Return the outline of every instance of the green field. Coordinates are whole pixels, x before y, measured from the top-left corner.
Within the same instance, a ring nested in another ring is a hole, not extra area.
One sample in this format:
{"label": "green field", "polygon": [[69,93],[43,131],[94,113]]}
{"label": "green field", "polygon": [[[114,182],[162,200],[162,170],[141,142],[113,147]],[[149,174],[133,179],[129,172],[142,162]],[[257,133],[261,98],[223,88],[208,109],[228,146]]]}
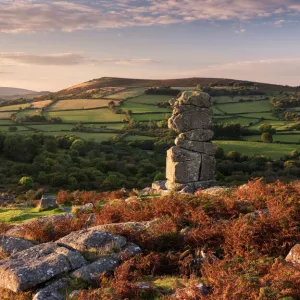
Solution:
{"label": "green field", "polygon": [[69,131],[74,128],[74,125],[70,124],[49,124],[31,125],[31,124],[27,126],[36,130],[49,132],[47,131],[56,131],[69,130]]}
{"label": "green field", "polygon": [[116,93],[106,96],[106,98],[111,99],[121,100],[125,100],[129,98],[136,97],[143,94],[144,92],[147,88],[143,87],[139,87],[141,88],[128,88],[120,92]]}
{"label": "green field", "polygon": [[233,114],[244,113],[254,113],[250,116],[255,117],[256,117],[256,113],[261,112],[267,111],[271,111],[273,107],[272,106],[269,101],[265,100],[264,101],[254,102],[237,103],[227,104],[218,104],[218,108],[227,113]]}
{"label": "green field", "polygon": [[74,123],[81,122],[120,122],[124,119],[124,115],[122,114],[116,114],[114,113],[110,110],[106,108],[102,108],[104,109],[86,110],[81,110],[67,111],[49,112],[46,114],[50,117],[59,117],[65,122],[76,122]]}
{"label": "green field", "polygon": [[158,103],[159,102],[163,102],[171,100],[173,98],[172,96],[162,95],[147,95],[146,94],[130,99],[127,100],[126,103],[131,102],[143,104],[154,104],[154,105]]}
{"label": "green field", "polygon": [[153,137],[146,136],[134,135],[130,135],[125,137],[125,141],[131,141],[140,140],[138,141],[145,140],[155,140],[155,138]]}
{"label": "green field", "polygon": [[261,122],[250,127],[249,128],[249,129],[253,129],[258,130],[261,125],[264,124],[269,124],[273,126],[276,130],[286,130],[291,124],[291,122],[285,121],[273,120],[275,121],[267,120],[262,120]]}
{"label": "green field", "polygon": [[[276,142],[296,143],[300,143],[300,134],[276,134],[274,135],[273,136],[273,141]],[[261,140],[261,136],[259,135],[252,135],[254,136],[245,137],[246,140],[252,141],[256,141]]]}
{"label": "green field", "polygon": [[63,211],[57,208],[58,209],[44,211],[40,212],[37,208],[27,207],[17,207],[18,208],[14,207],[10,208],[0,208],[0,222],[5,223],[22,223],[22,222],[38,218],[39,217],[47,216],[56,214],[60,214],[64,213]]}
{"label": "green field", "polygon": [[262,156],[269,157],[276,159],[288,154],[294,150],[300,151],[300,145],[294,145],[274,144],[270,144],[257,142],[237,141],[215,141],[214,143],[218,146],[224,149],[225,153],[232,151],[236,151],[242,153],[243,155],[247,155],[251,156],[256,155]]}
{"label": "green field", "polygon": [[159,121],[164,120],[170,117],[171,116],[171,112],[170,114],[162,113],[156,113],[154,114],[135,114],[131,115],[131,118],[136,121],[148,121],[152,120],[155,121]]}
{"label": "green field", "polygon": [[[0,119],[0,125],[11,125],[15,123],[10,119]],[[0,114],[1,116],[1,112]]]}
{"label": "green field", "polygon": [[25,127],[21,126],[16,126],[13,124],[9,126],[0,126],[0,133],[1,131],[4,132],[8,132],[10,127],[10,126],[14,126],[17,127],[17,132],[24,131],[29,131],[29,129]]}
{"label": "green field", "polygon": [[248,96],[237,96],[233,97],[227,96],[221,96],[213,97],[213,101],[216,103],[225,103],[229,102],[236,103],[240,101],[241,100],[246,100],[261,101],[261,100],[266,98],[266,95],[252,95]]}
{"label": "green field", "polygon": [[40,115],[41,111],[40,109],[27,109],[17,112],[17,118],[19,119],[23,118],[28,115],[29,116]]}
{"label": "green field", "polygon": [[153,105],[151,105],[139,104],[126,101],[125,103],[121,105],[122,110],[127,111],[125,110],[130,110],[134,113],[141,113],[158,112],[163,112],[167,113],[172,111],[171,110],[167,108],[159,108]]}

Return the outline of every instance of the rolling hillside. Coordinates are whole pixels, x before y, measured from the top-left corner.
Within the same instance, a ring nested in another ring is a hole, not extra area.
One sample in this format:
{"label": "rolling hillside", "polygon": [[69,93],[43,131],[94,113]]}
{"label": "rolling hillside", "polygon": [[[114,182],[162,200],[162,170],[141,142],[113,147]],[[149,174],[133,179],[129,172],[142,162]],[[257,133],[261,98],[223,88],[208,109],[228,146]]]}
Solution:
{"label": "rolling hillside", "polygon": [[[248,81],[218,78],[194,78],[172,79],[162,80],[140,79],[118,78],[106,77],[102,77],[104,78],[95,79],[70,87],[55,93],[51,93],[49,96],[54,97],[66,97],[64,96],[76,97],[84,93],[95,92],[100,90],[105,94],[111,90],[110,88],[138,87],[161,86],[186,87],[194,87],[198,85],[206,86],[211,83],[217,83],[221,84],[225,86],[232,82],[237,83],[246,82],[250,82]],[[293,92],[300,90],[299,88],[272,84],[255,82],[256,86],[260,89],[264,91],[279,91],[283,90]]]}
{"label": "rolling hillside", "polygon": [[38,92],[30,90],[17,88],[7,87],[0,87],[0,101],[3,100],[9,100],[17,98],[22,98],[24,97],[28,99],[32,99],[35,97],[45,95],[50,93],[46,91],[44,92]]}

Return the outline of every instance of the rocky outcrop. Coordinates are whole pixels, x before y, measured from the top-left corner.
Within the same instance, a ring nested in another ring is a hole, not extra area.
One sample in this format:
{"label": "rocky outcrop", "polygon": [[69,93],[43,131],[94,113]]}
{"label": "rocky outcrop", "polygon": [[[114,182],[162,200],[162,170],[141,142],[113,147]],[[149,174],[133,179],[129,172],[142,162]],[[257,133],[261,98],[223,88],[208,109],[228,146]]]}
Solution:
{"label": "rocky outcrop", "polygon": [[1,236],[0,234],[0,253],[9,256],[13,254],[30,248],[34,246],[31,242],[24,240],[25,239],[11,237],[5,236]]}
{"label": "rocky outcrop", "polygon": [[171,148],[167,153],[167,162],[166,175],[167,181],[166,185],[167,189],[176,190],[184,189],[189,192],[194,191],[200,188],[208,188],[215,185],[215,173],[216,161],[214,156],[216,152],[216,146],[210,142],[213,136],[212,123],[211,97],[207,94],[202,92],[185,92],[175,101],[169,102],[173,107],[173,113],[168,122],[169,128],[181,134],[175,140],[176,146]]}
{"label": "rocky outcrop", "polygon": [[8,258],[0,261],[0,287],[12,290],[12,291],[17,292],[27,290],[47,281],[60,274],[80,268],[87,263],[83,256],[78,252],[59,246],[55,243],[49,242],[51,243],[42,244],[12,255]]}
{"label": "rocky outcrop", "polygon": [[59,293],[59,290],[63,289],[67,286],[68,282],[68,278],[61,278],[49,284],[45,287],[37,292],[34,296],[32,300],[64,300],[67,298],[65,297]]}

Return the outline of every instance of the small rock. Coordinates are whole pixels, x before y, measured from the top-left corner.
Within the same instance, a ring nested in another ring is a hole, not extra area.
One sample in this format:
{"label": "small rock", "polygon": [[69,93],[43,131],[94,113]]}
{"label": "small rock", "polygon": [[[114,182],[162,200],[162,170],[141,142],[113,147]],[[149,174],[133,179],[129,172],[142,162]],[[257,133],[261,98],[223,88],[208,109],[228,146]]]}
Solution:
{"label": "small rock", "polygon": [[38,208],[41,210],[44,210],[53,208],[57,208],[58,206],[56,202],[56,197],[54,196],[46,196],[44,194],[38,204]]}
{"label": "small rock", "polygon": [[73,291],[69,294],[69,298],[72,298],[70,299],[75,298],[79,295],[80,291],[79,290],[75,290]]}

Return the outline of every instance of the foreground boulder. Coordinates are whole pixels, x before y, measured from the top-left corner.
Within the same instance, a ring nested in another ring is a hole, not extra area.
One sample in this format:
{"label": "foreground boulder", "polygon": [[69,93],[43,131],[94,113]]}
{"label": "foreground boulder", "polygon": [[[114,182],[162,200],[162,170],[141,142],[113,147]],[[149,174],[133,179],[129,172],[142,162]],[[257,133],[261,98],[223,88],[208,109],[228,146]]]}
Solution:
{"label": "foreground boulder", "polygon": [[5,236],[1,236],[0,234],[0,253],[9,256],[13,254],[30,248],[34,246],[31,242],[24,240],[25,239],[11,237]]}
{"label": "foreground boulder", "polygon": [[290,262],[297,267],[300,267],[300,244],[297,244],[292,248],[286,258],[286,261],[289,262]]}
{"label": "foreground boulder", "polygon": [[67,288],[66,287],[68,283],[68,279],[66,278],[62,278],[60,279],[55,281],[40,290],[34,295],[33,300],[65,300],[65,297],[59,293],[59,290],[65,288]]}
{"label": "foreground boulder", "polygon": [[79,268],[86,264],[86,261],[80,253],[57,245],[57,244],[50,242],[51,243],[42,244],[14,254],[9,258],[0,261],[0,287],[2,288],[9,289],[15,292],[18,292],[30,289],[55,277],[56,276]]}

